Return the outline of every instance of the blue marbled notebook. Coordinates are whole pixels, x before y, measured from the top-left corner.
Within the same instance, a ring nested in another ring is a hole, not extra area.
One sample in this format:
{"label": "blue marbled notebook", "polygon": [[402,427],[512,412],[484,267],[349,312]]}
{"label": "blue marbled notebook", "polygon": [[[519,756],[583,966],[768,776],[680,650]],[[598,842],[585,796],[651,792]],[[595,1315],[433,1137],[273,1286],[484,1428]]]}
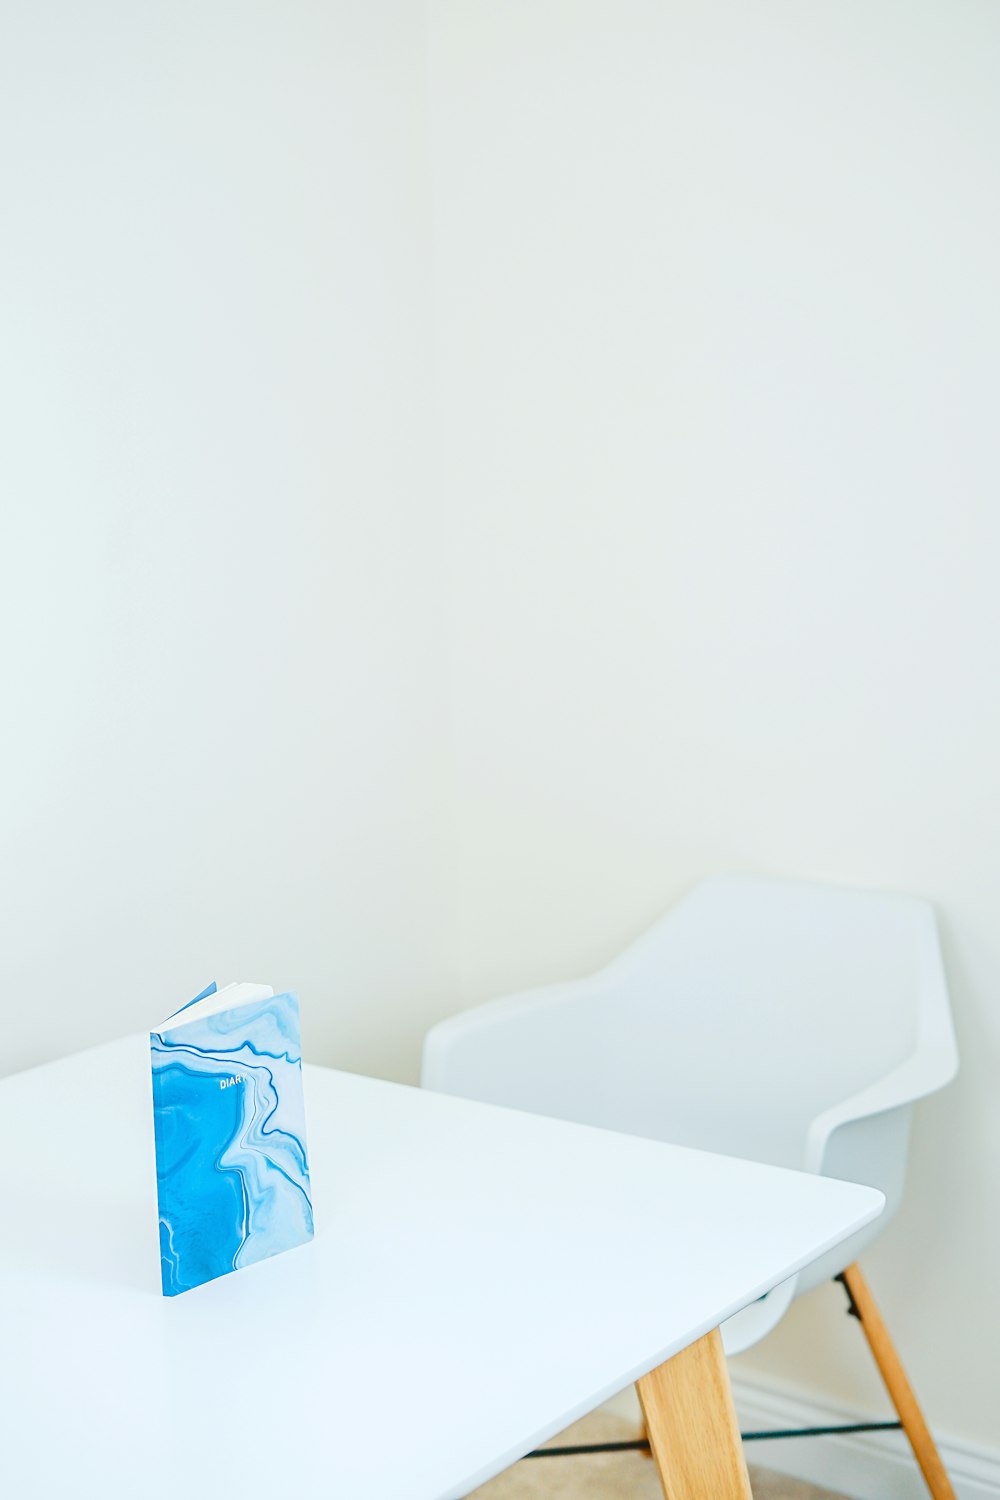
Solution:
{"label": "blue marbled notebook", "polygon": [[305,1132],[298,999],[293,993],[275,995],[264,986],[239,984],[217,992],[214,985],[150,1033],[163,1295],[172,1296],[309,1240],[314,1232]]}

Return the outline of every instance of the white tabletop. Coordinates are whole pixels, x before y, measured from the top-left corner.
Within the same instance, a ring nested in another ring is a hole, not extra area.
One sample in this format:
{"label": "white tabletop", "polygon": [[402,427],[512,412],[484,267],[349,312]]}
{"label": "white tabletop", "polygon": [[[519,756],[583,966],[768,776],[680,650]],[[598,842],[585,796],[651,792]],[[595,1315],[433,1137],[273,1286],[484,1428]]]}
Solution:
{"label": "white tabletop", "polygon": [[21,1500],[56,1496],[204,1500],[226,1494],[321,1495],[338,1500],[453,1500],[476,1486],[877,1216],[883,1199],[873,1190],[449,1098],[315,1067],[306,1069],[306,1099],[317,1230],[313,1243],[169,1300],[160,1296],[147,1043],[142,1037],[104,1047],[0,1081],[0,1490]]}

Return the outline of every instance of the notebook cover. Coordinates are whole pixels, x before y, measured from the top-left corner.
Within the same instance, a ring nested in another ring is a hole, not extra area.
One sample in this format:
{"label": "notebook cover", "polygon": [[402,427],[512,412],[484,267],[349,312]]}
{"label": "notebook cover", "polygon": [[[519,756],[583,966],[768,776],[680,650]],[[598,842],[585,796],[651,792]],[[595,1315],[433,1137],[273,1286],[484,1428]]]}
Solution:
{"label": "notebook cover", "polygon": [[298,998],[290,992],[236,1006],[212,1016],[150,1033],[163,1295],[171,1296],[300,1244],[313,1237],[313,1219],[305,1133]]}

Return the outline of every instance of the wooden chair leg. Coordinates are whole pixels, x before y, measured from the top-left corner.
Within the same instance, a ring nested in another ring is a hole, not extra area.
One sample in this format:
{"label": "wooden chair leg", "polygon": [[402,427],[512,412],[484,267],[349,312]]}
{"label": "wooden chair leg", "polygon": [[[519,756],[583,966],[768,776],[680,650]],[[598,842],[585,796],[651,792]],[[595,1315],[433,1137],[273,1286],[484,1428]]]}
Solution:
{"label": "wooden chair leg", "polygon": [[635,1383],[666,1500],[752,1500],[751,1492],[720,1334],[717,1328]]}
{"label": "wooden chair leg", "polygon": [[843,1272],[841,1277],[872,1353],[931,1495],[937,1500],[956,1500],[955,1493],[901,1362],[866,1281],[858,1265],[854,1263]]}

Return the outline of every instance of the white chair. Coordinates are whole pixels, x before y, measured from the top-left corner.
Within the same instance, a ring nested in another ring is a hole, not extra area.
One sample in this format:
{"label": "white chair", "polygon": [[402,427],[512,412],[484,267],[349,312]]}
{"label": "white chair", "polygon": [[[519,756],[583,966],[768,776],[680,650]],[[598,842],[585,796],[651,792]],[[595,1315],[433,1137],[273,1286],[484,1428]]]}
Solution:
{"label": "white chair", "polygon": [[809,883],[722,875],[706,880],[609,965],[589,978],[538,988],[482,1005],[437,1025],[425,1040],[422,1082],[426,1088],[643,1136],[870,1184],[886,1193],[886,1211],[874,1224],[733,1318],[722,1328],[727,1352],[741,1352],[773,1329],[795,1297],[833,1276],[844,1282],[935,1500],[954,1494],[855,1259],[891,1219],[902,1195],[913,1103],[947,1083],[957,1073],[957,1052],[933,909],[920,899]]}

